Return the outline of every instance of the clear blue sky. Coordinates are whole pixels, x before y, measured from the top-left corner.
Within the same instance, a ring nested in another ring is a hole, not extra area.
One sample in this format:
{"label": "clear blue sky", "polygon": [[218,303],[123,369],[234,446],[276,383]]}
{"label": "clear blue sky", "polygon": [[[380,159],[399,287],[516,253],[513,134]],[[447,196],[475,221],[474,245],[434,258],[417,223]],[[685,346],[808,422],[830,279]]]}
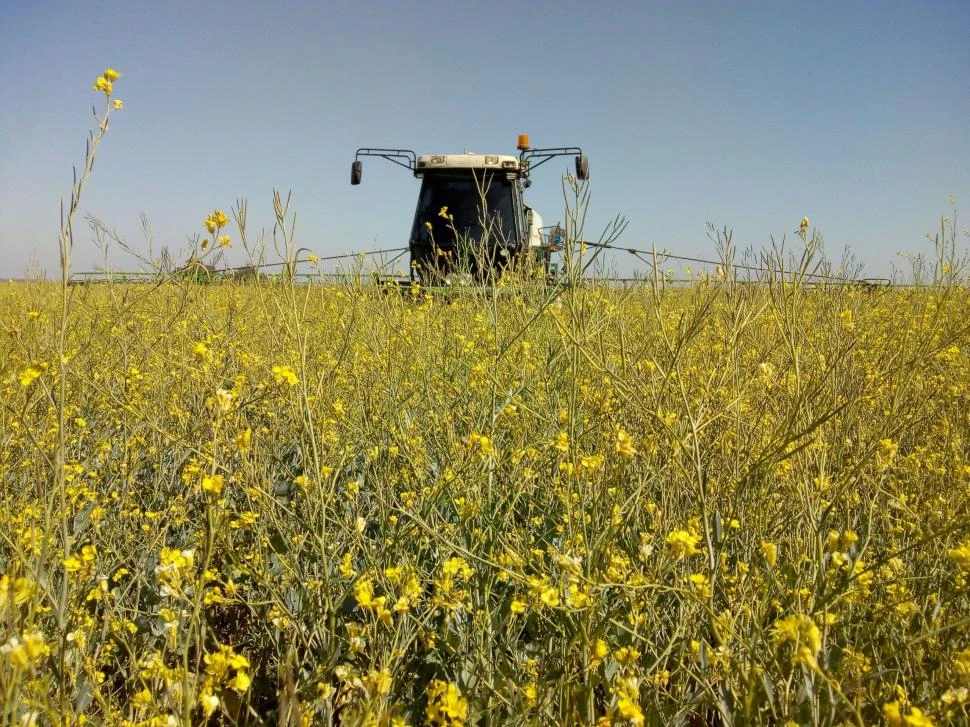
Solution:
{"label": "clear blue sky", "polygon": [[[733,228],[737,244],[760,247],[795,229],[804,214],[820,229],[833,256],[849,245],[871,274],[887,273],[898,251],[924,252],[952,193],[959,212],[970,204],[970,2],[542,2],[209,2],[4,0],[0,21],[0,276],[21,276],[32,254],[39,269],[56,274],[58,201],[69,193],[72,163],[81,163],[92,103],[101,102],[90,83],[109,64],[124,74],[115,87],[126,108],[115,116],[81,206],[141,246],[139,213],[147,214],[159,242],[180,249],[208,212],[247,197],[253,227],[272,225],[271,189],[292,190],[300,243],[320,254],[405,244],[418,188],[408,172],[376,159],[366,161],[363,185],[349,186],[349,165],[358,146],[393,146],[431,152],[513,153],[517,133],[529,133],[535,146],[582,145],[591,162],[590,236],[618,212],[631,220],[623,244],[711,256],[704,223]],[[529,199],[550,223],[562,217],[561,175],[569,161],[560,159],[537,170]],[[100,256],[83,224],[78,229],[75,270],[92,269]],[[633,269],[629,255],[614,258],[619,273]],[[115,268],[132,268],[132,262],[115,252]]]}

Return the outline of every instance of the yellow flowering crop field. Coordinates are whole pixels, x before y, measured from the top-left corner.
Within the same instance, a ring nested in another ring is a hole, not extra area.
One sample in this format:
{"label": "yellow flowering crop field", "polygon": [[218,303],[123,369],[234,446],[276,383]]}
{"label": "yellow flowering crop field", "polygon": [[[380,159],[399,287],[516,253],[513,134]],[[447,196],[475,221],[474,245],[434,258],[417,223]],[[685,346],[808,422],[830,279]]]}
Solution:
{"label": "yellow flowering crop field", "polygon": [[[811,287],[802,275],[745,285],[728,274],[679,287],[652,280],[626,290],[580,284],[554,290],[509,281],[446,298],[430,290],[276,281],[77,285],[48,281],[0,284],[0,473],[0,722],[21,725],[343,725],[966,724],[970,689],[970,298],[961,267],[941,259],[924,285],[908,288]],[[109,68],[94,86],[107,102],[92,149],[105,133],[118,73]],[[228,217],[217,210],[204,221],[214,247],[229,245]],[[61,231],[61,266],[70,269],[70,224]],[[78,175],[76,198],[91,169]]]}
{"label": "yellow flowering crop field", "polygon": [[[72,288],[71,324],[59,364],[57,284],[38,282],[0,287],[4,345],[0,528],[3,709],[8,723],[36,713],[45,722],[125,724],[215,723],[356,724],[642,724],[707,719],[776,723],[965,720],[970,677],[968,484],[970,480],[970,344],[963,287],[886,291],[714,285],[668,290],[570,289],[549,305],[523,292],[497,297],[487,291],[453,300],[317,285],[93,285]],[[66,392],[62,429],[57,402],[61,386]]]}

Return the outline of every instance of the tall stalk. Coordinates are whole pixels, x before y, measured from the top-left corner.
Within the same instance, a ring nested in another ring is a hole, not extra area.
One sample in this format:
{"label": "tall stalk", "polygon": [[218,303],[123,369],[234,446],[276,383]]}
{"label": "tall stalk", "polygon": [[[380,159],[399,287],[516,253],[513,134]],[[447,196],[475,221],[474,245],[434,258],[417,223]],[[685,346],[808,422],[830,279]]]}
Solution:
{"label": "tall stalk", "polygon": [[[57,434],[55,455],[53,459],[55,488],[59,515],[62,553],[68,558],[73,549],[70,515],[68,509],[65,469],[67,445],[66,411],[67,407],[67,380],[71,356],[68,351],[68,341],[71,307],[71,255],[73,248],[73,222],[79,207],[82,193],[91,174],[97,150],[109,127],[109,119],[112,109],[121,109],[121,101],[112,101],[113,82],[121,75],[108,68],[96,81],[92,88],[105,94],[105,106],[101,116],[92,108],[92,113],[97,123],[96,129],[89,131],[83,168],[79,177],[75,166],[71,199],[66,211],[62,201],[59,235],[60,267],[61,273],[59,297],[60,309],[56,354],[59,374],[56,390],[55,407],[57,415]],[[66,574],[61,580],[55,611],[59,639],[57,681],[58,712],[66,714],[67,677],[64,659],[67,651],[68,617],[68,578]]]}

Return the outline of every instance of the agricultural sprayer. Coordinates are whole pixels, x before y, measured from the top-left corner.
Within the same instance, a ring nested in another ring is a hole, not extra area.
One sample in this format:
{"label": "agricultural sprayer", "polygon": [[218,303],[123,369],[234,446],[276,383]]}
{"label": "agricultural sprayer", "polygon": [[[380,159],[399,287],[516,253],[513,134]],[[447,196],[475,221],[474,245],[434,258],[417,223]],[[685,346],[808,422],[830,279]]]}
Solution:
{"label": "agricultural sprayer", "polygon": [[588,179],[588,160],[579,147],[531,148],[527,134],[518,136],[518,156],[474,153],[417,155],[408,149],[357,148],[351,171],[351,185],[360,184],[362,176],[362,156],[377,156],[408,169],[422,181],[408,243],[411,280],[433,285],[490,281],[509,266],[521,265],[550,277],[559,273],[559,264],[552,260],[554,254],[562,250],[564,239],[560,226],[544,227],[541,216],[524,201],[523,192],[531,186],[530,172],[554,157],[575,156],[575,175],[580,181]]}

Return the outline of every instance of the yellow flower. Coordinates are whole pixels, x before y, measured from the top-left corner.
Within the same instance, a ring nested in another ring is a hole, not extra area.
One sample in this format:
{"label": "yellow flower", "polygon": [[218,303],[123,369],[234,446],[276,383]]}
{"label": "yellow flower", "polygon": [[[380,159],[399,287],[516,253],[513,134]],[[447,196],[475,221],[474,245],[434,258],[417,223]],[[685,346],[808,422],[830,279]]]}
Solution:
{"label": "yellow flower", "polygon": [[106,95],[110,95],[112,91],[112,82],[102,76],[97,79],[92,86],[92,90],[100,91],[104,92]]}
{"label": "yellow flower", "polygon": [[802,218],[799,229],[799,235],[805,238],[810,224],[810,219],[806,216]]}
{"label": "yellow flower", "polygon": [[161,586],[160,591],[165,595],[179,593],[183,582],[183,578],[189,578],[194,568],[194,549],[180,550],[162,546],[159,557],[159,565],[155,568],[155,572]]}
{"label": "yellow flower", "polygon": [[238,434],[235,438],[235,445],[240,454],[245,455],[251,450],[252,444],[252,432],[251,428],[247,428],[246,430]]}
{"label": "yellow flower", "polygon": [[231,248],[230,237],[227,235],[223,235],[218,238],[220,248],[221,247],[226,248]]}
{"label": "yellow flower", "polygon": [[9,576],[3,575],[0,579],[0,612],[4,611],[8,603],[12,602],[16,606],[22,605],[32,598],[36,594],[37,588],[36,584],[32,581],[25,577],[18,577],[11,582]]}
{"label": "yellow flower", "polygon": [[358,605],[364,608],[370,608],[374,601],[374,593],[373,584],[369,579],[362,577],[355,583],[355,595]]}
{"label": "yellow flower", "polygon": [[137,709],[142,709],[151,706],[153,702],[153,698],[151,692],[147,687],[136,693],[132,699],[132,705]]}
{"label": "yellow flower", "polygon": [[970,571],[970,541],[967,541],[956,548],[947,550],[949,557],[959,566],[961,570]]}
{"label": "yellow flower", "polygon": [[220,701],[219,698],[210,692],[204,692],[199,699],[200,704],[206,717],[211,716],[220,705]]}
{"label": "yellow flower", "polygon": [[363,681],[369,690],[378,695],[386,695],[390,693],[393,685],[393,679],[389,670],[385,669],[373,669],[364,677]]}
{"label": "yellow flower", "polygon": [[624,646],[616,650],[615,655],[616,660],[621,664],[630,665],[636,662],[640,656],[640,652],[635,647],[629,646]]}
{"label": "yellow flower", "polygon": [[580,464],[583,470],[590,473],[595,471],[601,467],[605,460],[604,456],[600,454],[589,454],[587,455],[582,455],[580,459]]}
{"label": "yellow flower", "polygon": [[212,411],[218,416],[222,416],[229,412],[233,407],[233,403],[236,397],[232,391],[220,387],[216,389],[215,395],[211,400]]}
{"label": "yellow flower", "polygon": [[38,630],[33,630],[22,633],[24,644],[29,658],[31,662],[35,662],[50,653],[50,648],[46,643],[42,634]]}
{"label": "yellow flower", "polygon": [[353,567],[352,554],[348,552],[344,554],[343,558],[339,567],[339,571],[342,577],[346,579],[353,578],[356,573]]}
{"label": "yellow flower", "polygon": [[310,253],[307,258],[308,261],[315,264],[315,263],[319,263],[320,259],[316,254],[312,253]]}
{"label": "yellow flower", "polygon": [[891,727],[898,727],[903,725],[901,710],[900,705],[898,701],[894,701],[885,703],[882,708],[882,715],[886,722]]}
{"label": "yellow flower", "polygon": [[598,659],[602,660],[608,653],[608,646],[606,642],[601,639],[597,639],[594,645],[594,656]]}
{"label": "yellow flower", "polygon": [[543,590],[540,596],[541,601],[548,607],[553,608],[560,604],[560,600],[557,588],[550,587]]}
{"label": "yellow flower", "polygon": [[12,666],[17,669],[25,669],[29,667],[29,661],[27,655],[26,649],[18,636],[11,636],[7,642],[0,647],[0,653],[4,653]]}
{"label": "yellow flower", "polygon": [[970,647],[960,652],[954,659],[954,670],[956,671],[957,675],[961,677],[963,681],[970,682]]}
{"label": "yellow flower", "polygon": [[791,614],[784,618],[775,621],[772,634],[776,644],[781,644],[790,641],[807,646],[813,655],[818,653],[821,648],[821,632],[811,617],[803,614]]}
{"label": "yellow flower", "polygon": [[468,704],[456,684],[435,680],[428,687],[426,691],[428,702],[426,709],[426,720],[429,725],[448,725],[452,727],[459,727],[464,724],[468,717]]}
{"label": "yellow flower", "polygon": [[684,530],[679,530],[669,533],[666,539],[670,553],[679,559],[697,554],[699,551],[696,547],[700,540],[699,536],[693,534]]}
{"label": "yellow flower", "polygon": [[229,681],[229,687],[240,693],[246,692],[251,684],[251,678],[243,671],[237,671],[235,677]]}
{"label": "yellow flower", "polygon": [[469,435],[468,442],[469,446],[476,450],[476,456],[482,460],[495,453],[494,445],[488,436],[474,433]]}
{"label": "yellow flower", "polygon": [[773,567],[776,565],[778,549],[775,543],[767,541],[762,541],[761,546],[762,555],[769,566]]}
{"label": "yellow flower", "polygon": [[879,440],[880,448],[880,453],[887,459],[893,459],[897,453],[898,449],[898,444],[894,442],[889,438]]}
{"label": "yellow flower", "polygon": [[295,386],[298,384],[299,380],[296,374],[290,366],[286,365],[273,366],[271,370],[275,381],[278,384],[286,384],[290,386]]}
{"label": "yellow flower", "polygon": [[66,571],[70,573],[80,571],[83,567],[82,561],[75,556],[71,556],[61,562]]}
{"label": "yellow flower", "polygon": [[569,452],[569,442],[567,434],[564,432],[560,432],[553,441],[553,447],[561,453],[565,454]]}
{"label": "yellow flower", "polygon": [[802,645],[804,646],[799,646],[793,658],[794,663],[796,663],[804,665],[813,671],[818,670],[818,665],[815,656],[809,647]]}
{"label": "yellow flower", "polygon": [[688,581],[695,592],[702,597],[706,597],[710,595],[710,582],[706,575],[701,573],[693,573],[688,576]]}
{"label": "yellow flower", "polygon": [[588,594],[584,591],[576,587],[572,587],[567,598],[567,604],[570,608],[580,610],[589,608],[592,602]]}
{"label": "yellow flower", "polygon": [[950,687],[941,697],[941,701],[948,706],[954,703],[963,704],[970,701],[970,691],[965,687]]}
{"label": "yellow flower", "polygon": [[411,602],[409,598],[405,596],[402,596],[398,598],[393,607],[393,611],[396,613],[405,613],[409,611],[411,607]]}
{"label": "yellow flower", "polygon": [[882,708],[882,715],[886,723],[890,727],[933,727],[935,723],[929,716],[925,714],[917,707],[911,707],[909,712],[905,715],[902,714],[902,704],[898,701],[894,701],[885,703]]}
{"label": "yellow flower", "polygon": [[0,646],[0,653],[4,653],[12,666],[18,669],[25,670],[33,667],[44,657],[50,653],[50,648],[46,643],[42,634],[38,630],[25,631],[19,636],[15,635],[11,636],[6,643]]}
{"label": "yellow flower", "polygon": [[118,99],[113,100],[113,108],[120,111],[124,108],[124,104],[122,100]]}
{"label": "yellow flower", "polygon": [[924,714],[918,707],[912,707],[909,713],[904,718],[904,722],[907,727],[934,727],[934,722],[929,716]]}
{"label": "yellow flower", "polygon": [[468,580],[474,573],[473,569],[462,557],[455,557],[446,561],[443,565],[443,573],[447,576],[456,576],[462,580]]}
{"label": "yellow flower", "polygon": [[625,695],[619,698],[617,704],[617,709],[620,717],[629,721],[634,725],[644,725],[644,715],[637,702]]}
{"label": "yellow flower", "polygon": [[218,474],[203,477],[201,483],[202,490],[216,496],[220,495],[224,486],[224,479],[222,475]]}
{"label": "yellow flower", "polygon": [[111,68],[107,68],[103,74],[103,78],[110,82],[118,80],[121,76],[121,74],[115,70]]}
{"label": "yellow flower", "polygon": [[29,366],[19,374],[18,379],[21,386],[27,387],[42,375],[43,371],[46,369],[46,365],[42,364],[34,364]]}
{"label": "yellow flower", "polygon": [[594,669],[598,668],[609,652],[607,643],[602,639],[596,639],[593,645],[589,660],[587,665],[589,669]]}
{"label": "yellow flower", "polygon": [[617,698],[616,709],[622,719],[627,720],[633,725],[638,727],[644,724],[644,716],[638,704],[639,689],[638,680],[634,677],[618,679],[615,691]]}
{"label": "yellow flower", "polygon": [[622,457],[627,458],[633,457],[637,452],[633,445],[633,439],[626,431],[621,428],[617,429],[617,439],[615,447],[615,451]]}

